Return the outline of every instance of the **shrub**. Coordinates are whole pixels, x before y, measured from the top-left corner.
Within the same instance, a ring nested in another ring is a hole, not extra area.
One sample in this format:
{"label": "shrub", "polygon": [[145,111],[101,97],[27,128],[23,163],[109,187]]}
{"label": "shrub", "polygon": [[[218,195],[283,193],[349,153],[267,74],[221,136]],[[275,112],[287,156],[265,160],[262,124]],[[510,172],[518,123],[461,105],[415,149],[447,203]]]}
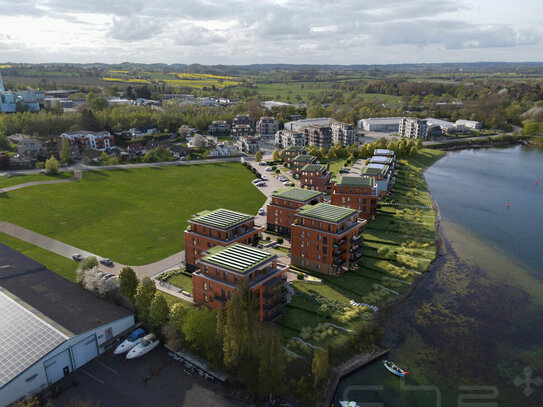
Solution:
{"label": "shrub", "polygon": [[386,256],[390,251],[390,247],[386,246],[381,246],[377,251],[378,254],[382,256]]}
{"label": "shrub", "polygon": [[272,168],[272,171],[274,171],[278,168],[274,165],[270,168]]}
{"label": "shrub", "polygon": [[59,167],[59,163],[57,159],[52,156],[50,158],[46,160],[45,165],[45,171],[47,175],[54,175],[58,173]]}
{"label": "shrub", "polygon": [[270,236],[266,236],[265,240],[268,241],[272,240],[271,239]]}
{"label": "shrub", "polygon": [[44,169],[45,167],[45,162],[41,161],[37,161],[35,164],[35,168],[40,169]]}
{"label": "shrub", "polygon": [[282,244],[284,241],[285,240],[281,237],[278,237],[276,241],[277,241],[278,244]]}
{"label": "shrub", "polygon": [[319,308],[317,312],[320,315],[327,318],[331,316],[332,314],[332,309],[331,311],[327,304],[322,304]]}
{"label": "shrub", "polygon": [[304,280],[304,276],[305,277],[303,273],[299,272],[298,274],[297,272],[297,280]]}

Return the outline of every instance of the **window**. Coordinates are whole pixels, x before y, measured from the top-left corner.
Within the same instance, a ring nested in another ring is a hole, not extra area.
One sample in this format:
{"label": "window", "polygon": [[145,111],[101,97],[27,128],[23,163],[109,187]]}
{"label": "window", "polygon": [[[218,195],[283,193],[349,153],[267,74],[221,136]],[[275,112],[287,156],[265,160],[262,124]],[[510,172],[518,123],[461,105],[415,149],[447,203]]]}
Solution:
{"label": "window", "polygon": [[321,255],[319,253],[317,256],[318,261],[319,260],[321,259]]}
{"label": "window", "polygon": [[211,248],[211,245],[208,241],[207,243],[207,247],[210,248]]}
{"label": "window", "polygon": [[327,243],[327,238],[325,235],[323,238],[323,244],[326,245]]}
{"label": "window", "polygon": [[196,245],[196,239],[195,238],[191,239],[193,240],[193,245]]}
{"label": "window", "polygon": [[326,254],[327,252],[327,247],[325,246],[324,245],[322,250],[323,254]]}
{"label": "window", "polygon": [[207,291],[208,287],[208,286],[207,282],[203,282],[203,290]]}
{"label": "window", "polygon": [[213,287],[211,283],[209,285],[209,290],[212,291],[213,291]]}
{"label": "window", "polygon": [[208,301],[208,295],[206,294],[204,294],[203,299],[206,304]]}

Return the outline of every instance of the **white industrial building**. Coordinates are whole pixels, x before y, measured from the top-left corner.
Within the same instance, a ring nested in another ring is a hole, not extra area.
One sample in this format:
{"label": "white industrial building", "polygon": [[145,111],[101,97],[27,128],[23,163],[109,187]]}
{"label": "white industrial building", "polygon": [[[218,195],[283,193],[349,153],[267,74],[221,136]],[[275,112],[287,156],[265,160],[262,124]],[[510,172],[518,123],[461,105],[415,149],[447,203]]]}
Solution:
{"label": "white industrial building", "polygon": [[384,117],[380,118],[370,118],[362,119],[357,121],[357,127],[366,131],[381,132],[388,132],[397,133],[399,129],[399,124],[403,117]]}
{"label": "white industrial building", "polygon": [[460,119],[455,122],[456,127],[457,126],[461,126],[465,127],[469,129],[480,129],[483,127],[481,122],[469,120]]}
{"label": "white industrial building", "polygon": [[445,120],[433,118],[427,118],[425,119],[429,127],[434,126],[440,126],[442,130],[443,130],[447,131],[454,128],[456,124]]}
{"label": "white industrial building", "polygon": [[426,120],[414,118],[403,118],[400,122],[398,134],[402,137],[408,138],[421,139],[427,139],[428,125]]}
{"label": "white industrial building", "polygon": [[6,406],[28,395],[36,394],[62,379],[104,352],[117,336],[128,332],[134,325],[134,315],[127,310],[87,292],[84,288],[54,273],[35,261],[0,243],[0,406]]}
{"label": "white industrial building", "polygon": [[300,131],[307,127],[312,125],[315,126],[329,126],[331,119],[329,118],[310,118],[308,119],[303,119],[289,122],[285,123],[284,128],[288,130]]}

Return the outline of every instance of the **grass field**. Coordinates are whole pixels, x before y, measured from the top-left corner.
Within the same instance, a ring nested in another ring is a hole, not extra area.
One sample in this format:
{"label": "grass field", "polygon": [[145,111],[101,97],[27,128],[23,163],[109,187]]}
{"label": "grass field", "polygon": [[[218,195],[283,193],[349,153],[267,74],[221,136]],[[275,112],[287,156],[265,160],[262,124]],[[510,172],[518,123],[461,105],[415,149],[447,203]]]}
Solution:
{"label": "grass field", "polygon": [[166,282],[192,294],[193,290],[192,287],[192,281],[191,277],[188,276],[183,274],[176,274],[169,277],[165,280]]}
{"label": "grass field", "polygon": [[3,176],[0,177],[0,188],[16,185],[29,182],[40,181],[60,180],[65,179],[69,179],[74,176],[74,172],[64,172],[57,175],[52,176],[43,174],[25,174],[14,176],[10,178]]}
{"label": "grass field", "polygon": [[0,242],[16,250],[42,264],[52,271],[72,281],[76,282],[76,272],[78,265],[75,261],[66,258],[44,249],[43,249],[21,240],[0,232]]}
{"label": "grass field", "polygon": [[225,208],[255,214],[265,201],[265,196],[250,183],[254,176],[239,163],[217,163],[191,166],[160,167],[107,171],[85,172],[82,180],[74,183],[35,186],[0,195],[0,220],[8,221],[124,264],[137,265],[151,263],[180,251],[184,248],[183,234],[190,216],[205,209]]}

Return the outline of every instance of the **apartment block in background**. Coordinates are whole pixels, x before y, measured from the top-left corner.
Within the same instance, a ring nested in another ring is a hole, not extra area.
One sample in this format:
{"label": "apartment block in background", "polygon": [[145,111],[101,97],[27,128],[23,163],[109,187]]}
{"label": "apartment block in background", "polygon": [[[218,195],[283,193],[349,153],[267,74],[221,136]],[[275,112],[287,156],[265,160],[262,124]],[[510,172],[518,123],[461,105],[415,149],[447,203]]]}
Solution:
{"label": "apartment block in background", "polygon": [[362,244],[362,233],[361,228],[368,222],[359,217],[357,210],[351,209],[329,204],[321,203],[315,205],[302,207],[295,217],[291,232],[291,261],[293,265],[334,276],[339,276],[345,272],[361,258]]}
{"label": "apartment block in background", "polygon": [[226,246],[235,242],[256,246],[259,240],[259,233],[265,227],[256,227],[254,222],[255,220],[254,216],[241,213],[225,209],[218,209],[213,211],[204,211],[197,214],[191,219],[189,219],[189,225],[187,229],[184,233],[185,251],[185,259],[187,270],[192,272],[197,269],[196,260],[204,256],[206,251],[216,246]]}
{"label": "apartment block in background", "polygon": [[208,129],[208,133],[213,136],[226,136],[230,135],[230,125],[225,121],[214,121],[209,125]]}
{"label": "apartment block in background", "polygon": [[277,147],[286,149],[291,146],[296,146],[303,147],[306,145],[304,136],[303,132],[299,132],[285,129],[284,130],[280,130],[275,133],[275,143]]}
{"label": "apartment block in background", "polygon": [[321,164],[307,164],[301,169],[300,176],[301,187],[313,190],[324,192],[329,188],[330,177],[331,179],[330,173],[327,169],[327,167]]}
{"label": "apartment block in background", "polygon": [[331,203],[334,205],[350,208],[358,211],[360,217],[367,220],[371,220],[375,218],[377,211],[377,206],[378,196],[377,185],[375,181],[372,177],[351,176],[339,176],[331,181]]}
{"label": "apartment block in background", "polygon": [[272,139],[275,137],[275,133],[279,130],[279,123],[275,118],[271,117],[261,117],[257,124],[257,130],[261,138],[266,139]]}
{"label": "apartment block in background", "polygon": [[267,206],[267,229],[274,232],[285,235],[290,235],[292,225],[294,221],[294,217],[300,208],[307,205],[314,205],[323,201],[324,195],[322,192],[298,188],[291,188],[279,190],[272,195],[270,203]]}
{"label": "apartment block in background", "polygon": [[356,143],[356,128],[352,125],[345,123],[339,122],[335,122],[331,125],[332,137],[332,144],[336,144],[339,143],[344,146],[348,146]]}
{"label": "apartment block in background", "polygon": [[225,247],[218,246],[208,250],[205,256],[197,260],[199,269],[192,277],[194,303],[206,306],[211,309],[222,309],[226,308],[231,297],[239,285],[243,283],[256,295],[259,317],[261,321],[271,321],[280,316],[282,307],[286,304],[286,286],[288,266],[282,266],[277,263],[277,255],[243,244],[236,243]]}
{"label": "apartment block in background", "polygon": [[426,120],[413,118],[402,118],[399,124],[399,133],[400,137],[420,139],[427,139],[428,125]]}
{"label": "apartment block in background", "polygon": [[311,146],[315,146],[318,148],[330,148],[332,144],[332,132],[331,128],[327,125],[310,125],[304,129],[304,136],[306,140],[306,145]]}

